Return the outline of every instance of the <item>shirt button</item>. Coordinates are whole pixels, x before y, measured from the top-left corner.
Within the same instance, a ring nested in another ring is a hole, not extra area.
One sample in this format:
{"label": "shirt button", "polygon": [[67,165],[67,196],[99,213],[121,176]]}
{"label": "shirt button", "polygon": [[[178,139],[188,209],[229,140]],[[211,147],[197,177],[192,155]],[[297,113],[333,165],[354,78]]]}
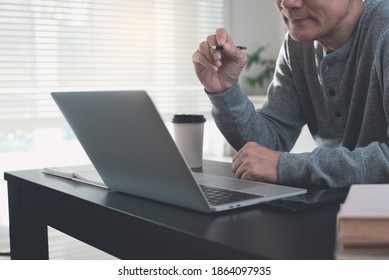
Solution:
{"label": "shirt button", "polygon": [[332,97],[336,95],[336,93],[334,89],[330,89],[328,92],[328,94]]}
{"label": "shirt button", "polygon": [[335,117],[340,118],[342,116],[341,112],[337,111],[335,113]]}

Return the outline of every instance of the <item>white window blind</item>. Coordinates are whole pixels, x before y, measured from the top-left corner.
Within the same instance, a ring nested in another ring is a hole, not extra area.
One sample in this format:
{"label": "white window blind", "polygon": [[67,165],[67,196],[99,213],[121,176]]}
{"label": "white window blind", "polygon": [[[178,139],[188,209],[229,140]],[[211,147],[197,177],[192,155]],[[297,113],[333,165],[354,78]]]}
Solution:
{"label": "white window blind", "polygon": [[144,89],[149,92],[161,113],[167,117],[175,113],[208,113],[210,109],[209,101],[195,75],[191,60],[192,54],[207,34],[224,25],[224,0],[54,0],[0,0],[0,121],[22,125],[28,123],[47,123],[62,117],[50,96],[50,91],[77,90],[131,89]]}

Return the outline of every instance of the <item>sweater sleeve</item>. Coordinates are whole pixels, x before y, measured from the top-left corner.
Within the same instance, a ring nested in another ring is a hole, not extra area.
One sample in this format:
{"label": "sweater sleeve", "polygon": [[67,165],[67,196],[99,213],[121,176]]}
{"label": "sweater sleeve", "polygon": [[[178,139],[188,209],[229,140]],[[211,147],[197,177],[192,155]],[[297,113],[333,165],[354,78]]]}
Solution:
{"label": "sweater sleeve", "polygon": [[386,143],[373,142],[370,145],[350,151],[346,148],[342,147],[337,148],[319,147],[309,153],[296,154],[290,153],[283,153],[279,161],[278,170],[278,179],[280,184],[285,184],[303,187],[348,187],[352,184],[377,183],[387,183],[389,180],[389,176],[388,172],[389,168],[389,149]]}
{"label": "sweater sleeve", "polygon": [[277,63],[276,71],[272,82],[269,87],[265,103],[260,109],[256,110],[254,106],[247,96],[243,93],[238,83],[228,90],[219,94],[208,94],[213,105],[212,114],[218,127],[229,143],[237,150],[244,146],[248,141],[254,141],[264,146],[274,150],[283,151],[290,151],[293,147],[298,137],[305,122],[300,106],[300,103],[294,87],[293,80],[286,57],[286,48],[285,44],[280,53]]}

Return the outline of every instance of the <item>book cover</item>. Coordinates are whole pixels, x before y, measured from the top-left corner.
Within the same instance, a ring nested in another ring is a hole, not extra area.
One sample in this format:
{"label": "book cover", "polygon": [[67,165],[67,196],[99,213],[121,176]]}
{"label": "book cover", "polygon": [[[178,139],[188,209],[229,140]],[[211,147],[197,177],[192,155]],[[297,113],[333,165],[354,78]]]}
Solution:
{"label": "book cover", "polygon": [[355,185],[351,186],[349,193],[345,201],[338,214],[338,235],[343,238],[348,237],[356,237],[376,239],[383,239],[387,240],[389,235],[389,185],[385,184],[380,185]]}
{"label": "book cover", "polygon": [[337,236],[335,254],[335,259],[389,259],[389,185],[385,184],[375,185],[355,185],[351,186],[349,193],[344,203],[339,210],[337,217]]}

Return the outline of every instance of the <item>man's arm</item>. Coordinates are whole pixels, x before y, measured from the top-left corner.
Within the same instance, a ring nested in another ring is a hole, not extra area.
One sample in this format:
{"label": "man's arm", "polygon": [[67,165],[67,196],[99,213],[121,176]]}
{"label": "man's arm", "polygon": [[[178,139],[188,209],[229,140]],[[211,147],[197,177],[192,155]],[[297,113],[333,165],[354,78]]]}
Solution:
{"label": "man's arm", "polygon": [[236,150],[240,150],[246,143],[253,141],[267,148],[279,151],[290,151],[293,147],[302,129],[306,122],[303,115],[293,79],[286,56],[286,43],[280,52],[273,81],[269,87],[265,104],[257,111],[254,106],[247,96],[243,93],[238,82],[224,93],[208,95],[213,105],[212,114],[220,130],[227,140]]}

